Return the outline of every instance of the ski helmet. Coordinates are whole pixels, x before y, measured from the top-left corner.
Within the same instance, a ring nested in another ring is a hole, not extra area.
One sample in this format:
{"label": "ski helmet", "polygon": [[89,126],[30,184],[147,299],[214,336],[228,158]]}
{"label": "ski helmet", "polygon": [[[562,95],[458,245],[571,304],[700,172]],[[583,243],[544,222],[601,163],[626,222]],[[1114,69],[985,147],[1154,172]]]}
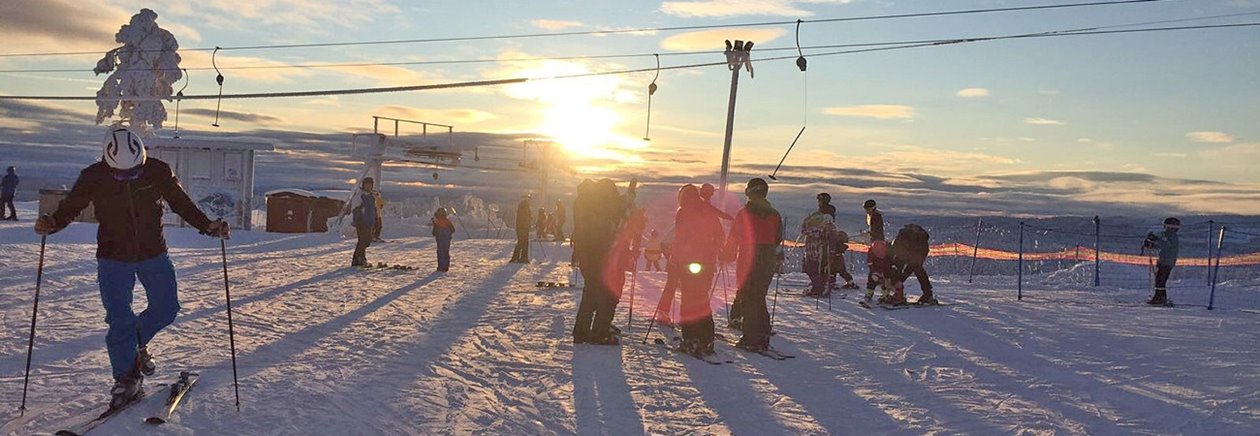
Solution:
{"label": "ski helmet", "polygon": [[816,199],[824,203],[830,203],[830,202],[832,198],[829,194],[824,192],[824,193],[817,194]]}
{"label": "ski helmet", "polygon": [[704,183],[699,189],[700,196],[704,199],[708,199],[712,197],[715,193],[716,188],[712,184]]}
{"label": "ski helmet", "polygon": [[1163,224],[1165,228],[1174,229],[1179,229],[1181,225],[1181,221],[1178,218],[1172,217],[1164,219]]}
{"label": "ski helmet", "polygon": [[113,129],[108,133],[103,145],[103,160],[112,168],[119,170],[129,170],[143,165],[147,159],[147,152],[139,136],[134,134],[128,129],[119,127]]}
{"label": "ski helmet", "polygon": [[764,197],[768,195],[768,184],[762,178],[752,178],[747,183],[745,191],[745,194],[751,196]]}
{"label": "ski helmet", "polygon": [[863,208],[866,209],[871,209],[876,207],[876,201],[872,199],[867,199],[863,204]]}

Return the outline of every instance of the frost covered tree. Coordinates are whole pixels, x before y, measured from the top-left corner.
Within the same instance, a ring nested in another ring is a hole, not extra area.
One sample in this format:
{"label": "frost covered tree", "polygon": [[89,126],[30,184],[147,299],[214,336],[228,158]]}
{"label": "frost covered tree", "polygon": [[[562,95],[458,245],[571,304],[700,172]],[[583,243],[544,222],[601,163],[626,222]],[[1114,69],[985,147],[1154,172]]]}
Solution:
{"label": "frost covered tree", "polygon": [[115,36],[116,41],[124,46],[108,51],[98,62],[94,72],[98,74],[111,72],[96,95],[98,109],[96,123],[100,124],[106,119],[117,115],[114,125],[125,125],[144,136],[152,136],[168,117],[161,99],[171,100],[173,90],[172,85],[183,77],[179,65],[181,58],[177,52],[178,44],[175,38],[170,32],[159,27],[156,22],[158,14],[146,8],[131,17],[129,24],[124,24]]}

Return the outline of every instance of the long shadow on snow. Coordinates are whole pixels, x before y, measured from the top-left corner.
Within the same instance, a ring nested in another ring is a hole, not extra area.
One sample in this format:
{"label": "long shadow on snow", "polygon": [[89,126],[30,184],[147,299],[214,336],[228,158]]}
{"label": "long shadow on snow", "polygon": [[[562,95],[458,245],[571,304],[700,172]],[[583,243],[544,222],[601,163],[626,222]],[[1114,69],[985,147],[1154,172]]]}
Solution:
{"label": "long shadow on snow", "polygon": [[[40,360],[47,362],[52,362],[68,359],[79,354],[83,350],[96,350],[99,346],[103,346],[104,339],[103,335],[88,335],[69,341],[44,345],[35,350],[36,354],[40,356]],[[263,300],[330,279],[352,273],[353,269],[343,269],[332,271],[272,289],[272,290],[242,298],[235,298],[233,304],[240,307],[253,302]],[[175,323],[177,324],[223,312],[226,310],[226,305],[222,304],[177,317]],[[25,354],[0,358],[0,368],[24,368]],[[104,328],[103,322],[100,328]]]}
{"label": "long shadow on snow", "polygon": [[626,380],[620,347],[603,347],[591,345],[575,346],[572,355],[571,364],[573,387],[573,400],[576,419],[576,433],[583,435],[605,434],[628,435],[644,435],[643,417],[638,414],[638,408],[631,395],[631,389]]}
{"label": "long shadow on snow", "polygon": [[[1175,418],[1165,415],[1170,406],[1180,408],[1205,420],[1229,425],[1227,429],[1215,428],[1212,432],[1242,434],[1255,432],[1256,428],[1225,420],[1214,413],[1204,411],[1214,405],[1204,404],[1205,410],[1198,410],[1183,404],[1194,400],[1177,401],[1165,400],[1151,394],[1146,395],[1134,392],[1085,374],[1062,363],[1052,361],[1040,356],[1077,349],[1083,354],[1088,354],[1087,350],[1080,350],[1078,346],[1108,348],[1111,352],[1116,350],[1105,345],[1132,339],[1122,338],[1115,340],[1075,340],[1076,344],[1070,347],[1056,347],[1052,350],[1043,350],[1043,345],[1035,341],[1027,341],[1017,347],[982,331],[974,331],[978,327],[960,320],[956,314],[936,321],[934,326],[946,327],[933,329],[932,335],[948,341],[960,350],[976,354],[1024,375],[1032,380],[1017,380],[1015,385],[1026,386],[1039,381],[1078,380],[1073,385],[1095,387],[1088,392],[1072,392],[1079,395],[1084,394],[1082,400],[1096,402],[1101,398],[1110,406],[1124,405],[1126,410],[1151,411],[1119,422],[1113,422],[1075,408],[1069,409],[1076,420],[1089,427],[1089,431],[1105,432],[1115,428],[1115,424],[1147,424],[1151,430],[1159,430],[1164,425],[1174,425],[1179,423],[1156,422]],[[1051,405],[1062,401],[1056,395],[1029,390],[1027,394]],[[1140,362],[1154,356],[1155,352],[1131,356],[1129,360]],[[1099,363],[1100,368],[1089,368],[1097,372],[1106,372],[1108,363]],[[1045,326],[1027,326],[1028,331],[1045,330]],[[1009,356],[1001,361],[993,360],[990,356]],[[1112,408],[1112,412],[1122,416],[1124,411]],[[972,360],[955,351],[964,360],[975,364]],[[972,348],[962,347],[959,343],[968,343]],[[1158,345],[1152,344],[1151,350],[1158,350]],[[1100,330],[1093,334],[1108,335]],[[1080,357],[1073,353],[1074,360]],[[1122,385],[1135,386],[1127,382]],[[1056,331],[1059,336],[1065,333]]]}
{"label": "long shadow on snow", "polygon": [[[910,406],[925,410],[934,427],[919,427],[909,430],[923,432],[951,426],[960,422],[957,418],[970,412],[956,406],[950,399],[928,389],[920,384],[906,379],[899,370],[885,369],[889,366],[885,359],[875,356],[876,361],[856,364],[858,372],[866,368],[874,368],[874,371],[866,371],[862,374],[876,385],[856,387],[871,389],[881,388],[884,393],[898,396]],[[895,334],[887,324],[889,318],[876,315],[871,311],[849,303],[842,303],[835,312],[818,312],[824,316],[835,316],[848,315],[862,320],[858,322],[866,326],[880,328],[886,337],[867,336],[862,340],[869,344],[896,344],[896,340],[918,337],[910,334]],[[983,416],[978,416],[978,422],[987,426],[986,433],[1000,434],[1010,431],[996,424],[983,421]],[[785,334],[779,334],[772,341],[783,343]],[[783,349],[800,355],[799,350],[792,346]],[[896,421],[884,412],[887,418],[896,422],[901,426],[913,423]],[[850,353],[845,360],[852,361],[859,357]],[[949,429],[948,432],[963,432],[963,429]],[[809,304],[812,311],[812,302],[797,302],[802,305]],[[877,350],[867,350],[872,354]],[[784,384],[791,384],[791,379]],[[908,392],[912,395],[903,395]]]}

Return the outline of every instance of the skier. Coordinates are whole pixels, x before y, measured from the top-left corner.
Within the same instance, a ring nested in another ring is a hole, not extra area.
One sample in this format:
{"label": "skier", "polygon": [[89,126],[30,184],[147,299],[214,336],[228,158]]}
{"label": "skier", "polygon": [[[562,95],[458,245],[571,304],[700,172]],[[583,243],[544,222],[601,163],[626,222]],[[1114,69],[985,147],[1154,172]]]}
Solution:
{"label": "skier", "polygon": [[449,271],[450,259],[450,246],[455,230],[453,223],[448,218],[448,212],[443,208],[439,207],[434,213],[434,217],[431,223],[432,227],[432,235],[436,238],[437,260],[438,264],[437,271],[441,272],[445,272]]}
{"label": "skier", "polygon": [[868,229],[863,232],[869,236],[870,244],[867,254],[868,276],[866,286],[865,300],[870,301],[873,297],[875,286],[880,286],[882,290],[881,300],[890,293],[890,284],[886,280],[889,276],[891,266],[886,258],[887,252],[887,246],[884,233],[884,222],[882,214],[877,208],[876,200],[868,199],[862,204],[867,216]]}
{"label": "skier", "polygon": [[545,240],[545,235],[549,233],[550,229],[549,228],[551,221],[546,209],[540,207],[537,212],[536,225],[536,238],[540,241]]}
{"label": "skier", "polygon": [[619,341],[612,331],[611,323],[624,277],[612,249],[624,209],[615,187],[610,180],[604,179],[597,182],[584,182],[578,186],[578,192],[574,202],[574,229],[572,241],[574,252],[583,280],[583,287],[573,330],[573,343],[578,344],[617,345]]}
{"label": "skier", "polygon": [[[142,140],[125,128],[113,128],[105,139],[102,160],[82,170],[71,191],[52,214],[39,217],[33,228],[40,235],[53,234],[68,226],[88,204],[94,205],[98,223],[97,240],[98,282],[108,325],[106,343],[115,384],[111,390],[110,410],[126,406],[143,393],[143,377],[155,373],[155,361],[146,346],[159,331],[174,321],[180,308],[177,296],[177,278],[168,254],[161,226],[164,203],[194,228],[211,237],[226,239],[231,235],[228,224],[221,220],[212,221],[196,206],[180,185],[168,164],[157,159],[148,159]],[[133,287],[138,277],[145,290],[147,308],[137,315],[132,310]]]}
{"label": "skier", "polygon": [[723,211],[717,206],[712,204],[712,199],[715,194],[716,188],[712,185],[708,183],[704,183],[700,188],[700,194],[705,203],[712,207],[722,221],[730,221],[734,218],[729,214]]}
{"label": "skier", "polygon": [[682,325],[682,343],[679,348],[686,353],[700,356],[713,354],[714,326],[709,294],[717,268],[717,263],[725,235],[715,209],[705,203],[696,187],[688,183],[680,190],[679,205],[675,218],[675,236],[673,257],[683,269],[678,279],[681,288],[680,321]]}
{"label": "skier", "polygon": [[[6,174],[0,181],[0,220],[10,220],[17,221],[17,216],[14,204],[14,199],[19,182],[19,178],[16,174],[14,165],[6,168]],[[7,215],[5,210],[6,206],[8,211]]]}
{"label": "skier", "polygon": [[356,247],[352,257],[352,266],[369,267],[366,258],[366,250],[375,239],[375,230],[379,222],[378,209],[376,203],[375,183],[373,177],[366,177],[362,180],[359,192],[352,199],[348,206],[352,215],[352,225],[356,229],[357,241]]}
{"label": "skier", "polygon": [[644,246],[645,271],[662,271],[660,264],[661,252],[661,240],[657,230],[653,229],[649,231],[649,236]]}
{"label": "skier", "polygon": [[1173,305],[1167,294],[1167,281],[1173,268],[1175,267],[1179,252],[1179,244],[1178,231],[1181,225],[1180,219],[1170,216],[1163,221],[1163,233],[1157,234],[1152,232],[1148,234],[1143,244],[1144,249],[1153,249],[1159,252],[1156,264],[1154,296],[1147,303],[1151,305]]}
{"label": "skier", "polygon": [[737,282],[739,286],[737,293],[742,299],[742,336],[736,345],[752,352],[763,352],[769,349],[771,329],[766,298],[771,281],[778,268],[778,247],[782,241],[782,218],[767,200],[769,186],[763,179],[753,178],[746,184],[745,193],[748,199],[744,207],[736,214],[733,226],[725,245],[723,253],[726,260],[735,260]]}
{"label": "skier", "polygon": [[523,194],[517,208],[516,215],[516,232],[517,240],[510,263],[529,263],[529,236],[532,220],[530,202],[531,197],[530,194]]}
{"label": "skier", "polygon": [[805,292],[805,296],[818,297],[826,297],[830,292],[830,283],[833,277],[832,268],[833,258],[839,247],[837,231],[834,225],[834,207],[829,204],[830,197],[826,192],[818,195],[818,209],[809,215],[802,221],[801,234],[805,240],[805,255],[802,265],[802,271],[810,278],[810,288]]}
{"label": "skier", "polygon": [[917,303],[926,305],[933,304],[939,304],[934,296],[928,274],[923,265],[929,252],[929,241],[930,237],[927,231],[917,224],[906,224],[898,233],[891,245],[889,251],[889,259],[891,266],[890,279],[893,291],[892,295],[886,299],[881,298],[881,303],[897,306],[907,304],[904,294],[904,282],[912,274],[917,278],[922,294]]}
{"label": "skier", "polygon": [[565,235],[564,228],[567,220],[565,207],[560,199],[556,199],[555,204],[555,208],[553,214],[555,241],[564,241],[566,237]]}
{"label": "skier", "polygon": [[831,246],[829,265],[829,270],[831,273],[828,278],[828,290],[835,288],[837,275],[841,278],[845,278],[846,282],[842,287],[844,289],[859,289],[853,280],[853,277],[847,270],[844,254],[848,249],[848,244],[849,238],[847,233],[835,227],[834,223],[835,219],[836,209],[833,205],[827,204],[823,211],[828,214],[832,224],[827,230],[827,239]]}
{"label": "skier", "polygon": [[381,237],[383,226],[383,210],[385,205],[385,201],[382,196],[381,192],[378,190],[374,190],[373,194],[376,213],[376,221],[373,230],[373,242],[385,242]]}
{"label": "skier", "polygon": [[628,255],[624,260],[624,270],[636,271],[640,254],[643,250],[643,234],[646,229],[648,221],[645,208],[638,208],[633,211],[626,222],[621,233],[623,241],[617,248],[628,251]]}

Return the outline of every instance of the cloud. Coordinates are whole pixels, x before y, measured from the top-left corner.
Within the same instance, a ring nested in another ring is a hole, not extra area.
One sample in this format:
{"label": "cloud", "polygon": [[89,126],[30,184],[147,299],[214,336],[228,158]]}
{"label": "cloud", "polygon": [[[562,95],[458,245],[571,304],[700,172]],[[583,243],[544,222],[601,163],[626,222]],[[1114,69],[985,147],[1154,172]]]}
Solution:
{"label": "cloud", "polygon": [[1062,93],[1060,90],[1054,89],[1046,89],[1042,90],[1039,90],[1038,93],[1042,95],[1059,95]]}
{"label": "cloud", "polygon": [[986,88],[964,88],[966,89],[959,90],[956,94],[957,96],[967,98],[973,98],[986,97],[990,95],[990,91]]}
{"label": "cloud", "polygon": [[1035,117],[1030,117],[1023,120],[1023,124],[1038,125],[1063,125],[1066,124],[1062,121],[1050,119]]}
{"label": "cloud", "polygon": [[[217,115],[219,119],[235,120],[263,125],[279,124],[284,122],[284,119],[279,117],[265,114],[232,111],[228,110],[218,110]],[[197,116],[207,118],[215,118],[217,113],[214,109],[200,108],[180,109],[183,114]]]}
{"label": "cloud", "polygon": [[[317,34],[335,34],[338,30],[354,28],[366,23],[372,23],[383,17],[397,16],[403,11],[386,0],[349,0],[341,1],[279,0],[249,1],[227,0],[166,0],[157,13],[166,13],[213,28],[234,30],[281,27]],[[135,4],[138,10],[142,3],[137,1],[126,1]]]}
{"label": "cloud", "polygon": [[671,36],[663,40],[660,45],[662,49],[680,51],[688,51],[724,49],[724,40],[735,40],[754,41],[754,46],[772,41],[783,35],[787,31],[777,28],[773,29],[755,28],[728,28],[724,29],[714,29],[683,33]]}
{"label": "cloud", "polygon": [[1159,153],[1155,153],[1152,155],[1156,157],[1167,158],[1187,158],[1189,154],[1183,153],[1161,152]]}
{"label": "cloud", "polygon": [[[48,0],[39,2],[0,1],[0,29],[3,29],[6,51],[12,53],[79,51],[100,51],[101,55],[119,45],[114,42],[114,35],[138,9],[129,12],[119,7],[97,2],[85,2],[74,0]],[[90,68],[91,56],[86,55],[78,59]],[[166,22],[159,17],[158,25],[169,30]]]}
{"label": "cloud", "polygon": [[497,114],[473,109],[435,109],[419,108],[397,105],[388,105],[377,108],[370,112],[384,116],[446,124],[458,125],[463,124],[471,124],[499,118]]}
{"label": "cloud", "polygon": [[541,29],[553,31],[558,31],[576,27],[581,27],[586,26],[582,22],[575,21],[540,19],[530,21],[530,24]]}
{"label": "cloud", "polygon": [[773,16],[803,17],[815,15],[796,6],[801,3],[823,3],[846,4],[853,0],[822,0],[802,1],[780,0],[697,0],[695,1],[667,1],[662,3],[660,10],[669,15],[692,18],[697,17]]}
{"label": "cloud", "polygon": [[898,105],[877,104],[875,105],[861,105],[842,107],[831,107],[822,109],[824,114],[854,117],[865,117],[881,119],[911,119],[914,115],[914,108],[910,106]]}
{"label": "cloud", "polygon": [[1185,135],[1194,142],[1205,143],[1230,143],[1234,142],[1236,138],[1226,133],[1217,131],[1197,131],[1193,132],[1189,132]]}

